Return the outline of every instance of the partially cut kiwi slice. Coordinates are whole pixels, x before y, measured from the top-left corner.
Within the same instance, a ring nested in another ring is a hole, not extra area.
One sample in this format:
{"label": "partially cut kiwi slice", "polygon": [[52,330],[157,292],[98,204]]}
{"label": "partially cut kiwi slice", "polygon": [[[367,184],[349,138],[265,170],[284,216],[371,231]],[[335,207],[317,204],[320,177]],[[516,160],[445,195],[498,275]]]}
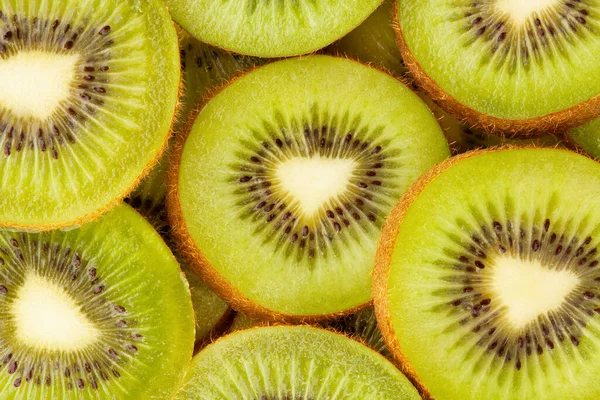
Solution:
{"label": "partially cut kiwi slice", "polygon": [[181,137],[170,166],[168,200],[169,214],[183,254],[220,296],[251,318],[298,320],[328,318],[364,307],[371,299],[370,275],[378,237],[385,217],[407,187],[422,173],[449,155],[449,149],[435,118],[422,101],[400,82],[381,72],[349,60],[326,56],[313,56],[281,61],[264,66],[233,82],[209,101],[200,113],[187,138]]}
{"label": "partially cut kiwi slice", "polygon": [[160,1],[109,0],[57,1],[29,1],[1,0],[0,5],[0,189],[0,225],[38,230],[69,226],[86,221],[117,204],[138,182],[158,156],[166,142],[177,98],[180,78],[176,32],[166,9]]}
{"label": "partially cut kiwi slice", "polygon": [[128,206],[122,205],[95,221],[72,230],[30,233],[8,230],[0,230],[0,367],[0,399],[128,399],[171,398],[183,379],[184,367],[191,359],[194,339],[194,320],[189,290],[175,259],[161,238],[141,216]]}
{"label": "partially cut kiwi slice", "polygon": [[600,159],[600,118],[599,118],[570,131],[567,134],[567,139],[596,159]]}
{"label": "partially cut kiwi slice", "polygon": [[494,133],[529,136],[560,133],[592,119],[600,114],[600,3],[594,0],[567,1],[559,0],[545,0],[522,2],[507,0],[474,1],[470,0],[427,0],[416,3],[402,1],[398,2],[398,37],[404,61],[417,82],[436,102],[472,127]]}
{"label": "partially cut kiwi slice", "polygon": [[348,33],[363,21],[381,4],[382,0],[295,0],[291,1],[231,0],[220,1],[208,0],[165,0],[173,19],[194,36],[204,42],[237,53],[262,57],[281,57],[311,53],[328,45]]}
{"label": "partially cut kiwi slice", "polygon": [[401,55],[395,40],[392,11],[395,1],[393,0],[385,0],[383,4],[376,9],[369,17],[355,29],[327,48],[327,52],[346,56],[364,63],[371,63],[375,66],[381,67],[395,76],[403,77],[407,74],[407,69],[403,62]]}
{"label": "partially cut kiwi slice", "polygon": [[420,179],[393,210],[383,231],[374,274],[374,293],[377,318],[389,348],[407,373],[416,381],[425,398],[452,399],[591,399],[600,397],[600,387],[596,384],[600,369],[600,200],[600,164],[584,156],[563,150],[534,148],[473,151],[442,163]]}
{"label": "partially cut kiwi slice", "polygon": [[382,356],[370,349],[342,335],[321,329],[309,327],[280,326],[256,328],[229,335],[204,349],[195,358],[186,376],[184,385],[174,398],[178,400],[204,398],[213,400],[246,399],[310,399],[403,400],[420,399],[419,394],[406,377]]}

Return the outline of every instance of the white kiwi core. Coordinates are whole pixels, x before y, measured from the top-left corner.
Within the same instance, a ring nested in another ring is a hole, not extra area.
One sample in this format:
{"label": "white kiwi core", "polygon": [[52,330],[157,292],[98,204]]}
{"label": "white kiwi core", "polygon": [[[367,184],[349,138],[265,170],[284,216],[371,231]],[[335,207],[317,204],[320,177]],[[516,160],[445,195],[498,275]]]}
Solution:
{"label": "white kiwi core", "polygon": [[32,273],[26,276],[23,284],[16,293],[16,298],[12,305],[11,313],[14,319],[16,330],[16,336],[24,345],[42,350],[61,351],[74,351],[82,349],[98,340],[100,336],[100,331],[83,313],[72,297],[60,286],[38,275]]}
{"label": "white kiwi core", "polygon": [[521,329],[540,315],[560,307],[568,296],[577,286],[580,282],[579,277],[571,271],[546,268],[537,261],[532,261],[509,257],[504,257],[497,260],[493,270],[492,289],[505,309],[508,322],[516,330]]}
{"label": "white kiwi core", "polygon": [[341,194],[347,190],[357,162],[350,159],[316,157],[312,158],[303,158],[297,157],[282,162],[278,167],[276,173],[278,181],[284,190],[299,203],[299,208],[303,214],[309,216],[315,213],[331,199]]}
{"label": "white kiwi core", "polygon": [[550,7],[559,3],[557,0],[498,0],[496,4],[499,10],[510,16],[516,24],[520,25],[529,19],[533,13],[539,13]]}
{"label": "white kiwi core", "polygon": [[35,118],[44,120],[51,116],[63,101],[67,99],[71,92],[71,82],[75,80],[76,66],[80,57],[75,54],[57,54],[40,51],[25,51],[16,54],[0,62],[0,104],[16,116],[26,118]]}

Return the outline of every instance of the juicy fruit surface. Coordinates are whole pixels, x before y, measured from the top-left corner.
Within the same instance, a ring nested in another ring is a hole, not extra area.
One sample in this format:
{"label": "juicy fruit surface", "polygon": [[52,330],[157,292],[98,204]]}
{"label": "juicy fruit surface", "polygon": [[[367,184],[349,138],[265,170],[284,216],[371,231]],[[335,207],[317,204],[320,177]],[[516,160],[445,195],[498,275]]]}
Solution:
{"label": "juicy fruit surface", "polygon": [[597,248],[600,244],[600,165],[585,157],[562,150],[538,149],[513,149],[487,152],[458,161],[433,179],[407,208],[392,252],[389,278],[384,283],[383,312],[389,316],[401,350],[418,377],[434,397],[446,399],[587,399],[599,397],[600,391],[595,383],[600,368],[599,311],[600,278]]}
{"label": "juicy fruit surface", "polygon": [[572,140],[594,158],[600,159],[600,117],[567,133]]}
{"label": "juicy fruit surface", "polygon": [[290,0],[278,1],[237,0],[215,1],[211,0],[165,0],[173,19],[193,35],[204,42],[238,53],[264,57],[279,57],[305,54],[318,50],[343,36],[358,25],[372,13],[382,0]]}
{"label": "juicy fruit surface", "polygon": [[97,221],[69,231],[55,231],[38,234],[0,230],[0,317],[3,322],[0,328],[0,398],[5,399],[134,399],[167,398],[173,395],[185,372],[181,368],[191,357],[193,346],[193,314],[189,291],[174,258],[160,237],[142,217],[127,206],[120,206]]}
{"label": "juicy fruit surface", "polygon": [[598,38],[600,22],[597,18],[600,5],[596,0],[584,0],[575,2],[553,1],[538,1],[525,5],[505,0],[474,2],[466,0],[424,0],[415,6],[408,2],[399,2],[398,19],[401,30],[408,47],[420,66],[443,90],[461,103],[487,115],[508,119],[523,119],[541,116],[568,108],[600,95],[600,42]]}
{"label": "juicy fruit surface", "polygon": [[270,327],[253,329],[232,334],[209,346],[195,357],[187,374],[184,385],[175,398],[180,399],[229,399],[238,398],[261,399],[371,399],[421,399],[416,390],[404,376],[390,363],[381,356],[368,348],[343,336],[320,329],[307,327]]}
{"label": "juicy fruit surface", "polygon": [[167,137],[177,97],[179,77],[176,34],[165,7],[155,0],[145,2],[85,0],[78,2],[76,8],[69,2],[46,0],[27,2],[1,0],[0,5],[0,60],[0,99],[5,100],[0,107],[0,190],[3,194],[0,200],[0,220],[3,225],[46,227],[66,226],[96,213],[125,194],[159,152]]}
{"label": "juicy fruit surface", "polygon": [[274,312],[298,315],[317,315],[346,310],[369,301],[371,297],[370,275],[377,240],[386,215],[408,185],[424,171],[447,156],[449,151],[440,129],[431,113],[415,95],[394,79],[380,72],[347,60],[322,56],[315,56],[267,65],[234,82],[210,101],[199,115],[183,148],[177,184],[182,216],[192,240],[215,270],[250,300]]}

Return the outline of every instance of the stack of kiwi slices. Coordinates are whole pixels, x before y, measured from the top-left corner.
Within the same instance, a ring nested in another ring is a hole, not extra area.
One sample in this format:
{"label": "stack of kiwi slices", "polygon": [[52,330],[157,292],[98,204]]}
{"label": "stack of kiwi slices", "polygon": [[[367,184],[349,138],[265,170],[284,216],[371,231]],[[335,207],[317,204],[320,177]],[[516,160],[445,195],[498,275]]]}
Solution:
{"label": "stack of kiwi slices", "polygon": [[594,400],[600,398],[600,272],[600,22],[599,0],[421,0],[0,0],[0,399],[5,400],[468,400]]}

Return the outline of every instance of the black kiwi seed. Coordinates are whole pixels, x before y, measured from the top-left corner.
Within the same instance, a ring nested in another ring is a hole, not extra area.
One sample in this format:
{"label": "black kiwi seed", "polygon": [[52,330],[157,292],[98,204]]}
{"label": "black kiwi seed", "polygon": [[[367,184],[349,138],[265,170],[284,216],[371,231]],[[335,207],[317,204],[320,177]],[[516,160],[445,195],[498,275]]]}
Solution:
{"label": "black kiwi seed", "polygon": [[[541,355],[546,351],[554,351],[558,342],[579,347],[588,319],[600,311],[600,270],[596,270],[600,262],[597,247],[600,243],[591,236],[570,236],[560,228],[569,224],[555,223],[549,219],[544,219],[541,223],[521,226],[512,221],[495,220],[483,225],[476,231],[471,232],[463,239],[452,238],[453,242],[464,250],[460,251],[446,249],[445,254],[453,254],[454,262],[439,261],[440,266],[453,271],[453,275],[444,277],[444,281],[451,283],[453,289],[433,292],[434,296],[443,296],[445,300],[444,308],[455,314],[459,325],[473,324],[469,331],[475,342],[489,353],[493,350],[497,356],[503,357],[503,364],[510,364],[518,371],[522,370],[524,360],[535,354]],[[578,275],[581,281],[565,299],[562,307],[547,312],[521,329],[520,335],[515,335],[513,331],[507,328],[498,308],[490,296],[489,277],[485,277],[488,264],[494,265],[494,259],[507,256],[527,260],[538,260],[542,265],[553,266],[560,265]],[[464,226],[463,221],[457,221],[457,226]]]}
{"label": "black kiwi seed", "polygon": [[[41,50],[59,54],[63,54],[75,52],[84,54],[89,57],[88,61],[80,61],[77,69],[84,72],[80,75],[74,77],[73,85],[80,90],[73,90],[67,102],[69,106],[57,108],[56,112],[43,121],[18,118],[10,110],[0,106],[0,146],[5,157],[9,157],[20,151],[29,150],[51,151],[47,152],[51,159],[58,160],[63,146],[77,142],[79,136],[87,133],[86,129],[79,129],[103,102],[99,97],[107,93],[106,84],[110,82],[109,63],[110,59],[105,49],[107,36],[111,34],[111,27],[107,25],[87,29],[80,26],[75,27],[61,20],[42,20],[38,18],[31,19],[18,15],[8,15],[0,20],[0,29],[2,41],[0,45],[0,59],[6,60],[20,52],[30,49]],[[58,126],[65,130],[64,135],[69,139],[67,144],[59,134]],[[91,89],[85,82],[101,82]],[[22,131],[17,135],[13,134],[16,125]],[[63,32],[60,36],[54,32]]]}
{"label": "black kiwi seed", "polygon": [[[267,122],[260,128],[250,128],[254,133],[255,142],[241,142],[243,150],[238,155],[238,161],[230,166],[233,173],[232,190],[238,198],[239,212],[242,218],[252,217],[257,223],[256,232],[265,231],[265,241],[276,239],[277,247],[288,257],[316,259],[317,255],[329,253],[325,249],[335,244],[335,236],[344,235],[347,230],[380,228],[383,220],[377,216],[381,214],[381,199],[397,195],[386,182],[393,174],[383,174],[378,179],[374,179],[378,174],[373,170],[384,168],[384,163],[392,154],[386,151],[384,143],[379,143],[374,133],[383,128],[377,128],[370,132],[365,128],[358,126],[342,129],[333,123],[325,125],[307,120],[291,122],[289,126],[276,127]],[[295,157],[337,157],[354,160],[357,165],[349,183],[349,190],[334,200],[332,206],[321,210],[314,216],[309,217],[302,215],[301,205],[283,201],[286,197],[277,181],[276,167],[283,160]],[[393,167],[394,163],[388,162],[388,167]]]}

